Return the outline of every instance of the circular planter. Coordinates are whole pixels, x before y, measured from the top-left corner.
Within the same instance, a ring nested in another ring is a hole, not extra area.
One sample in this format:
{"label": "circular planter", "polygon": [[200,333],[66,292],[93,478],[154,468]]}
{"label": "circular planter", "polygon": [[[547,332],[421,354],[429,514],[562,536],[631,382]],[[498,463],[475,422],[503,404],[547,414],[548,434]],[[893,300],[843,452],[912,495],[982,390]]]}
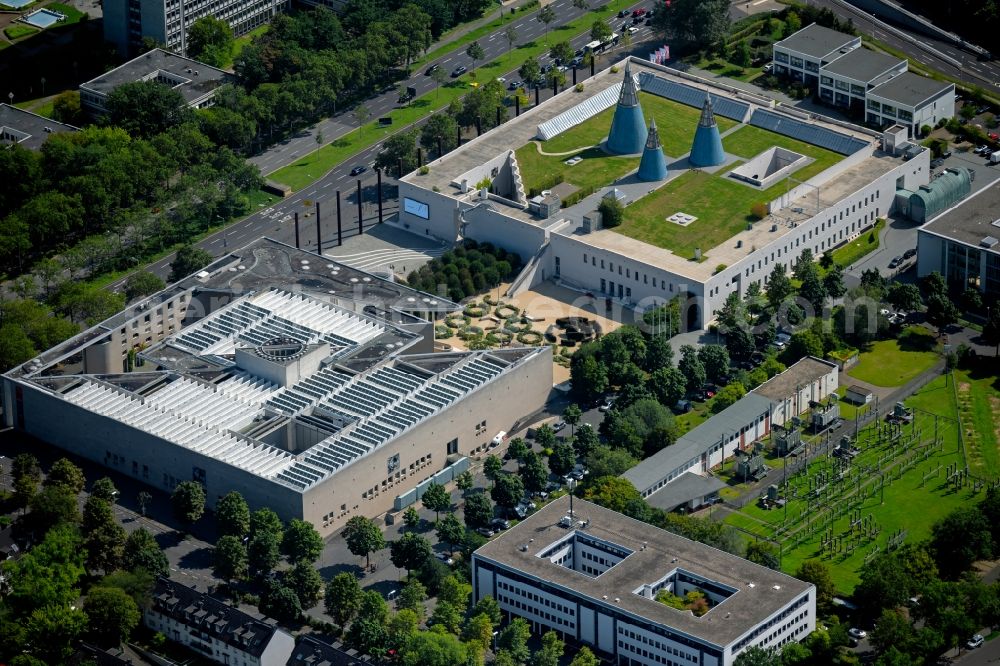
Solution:
{"label": "circular planter", "polygon": [[482,317],[486,315],[486,309],[480,305],[470,304],[464,309],[463,313],[465,317],[475,318]]}
{"label": "circular planter", "polygon": [[528,345],[532,345],[532,346],[541,344],[543,340],[543,335],[535,331],[528,330],[530,331],[523,331],[517,334],[516,338],[518,342]]}
{"label": "circular planter", "polygon": [[495,313],[499,318],[506,319],[517,316],[521,311],[513,305],[505,304],[497,307],[496,306]]}
{"label": "circular planter", "polygon": [[488,294],[483,297],[484,303],[489,306],[495,306],[499,305],[500,301],[496,298]]}

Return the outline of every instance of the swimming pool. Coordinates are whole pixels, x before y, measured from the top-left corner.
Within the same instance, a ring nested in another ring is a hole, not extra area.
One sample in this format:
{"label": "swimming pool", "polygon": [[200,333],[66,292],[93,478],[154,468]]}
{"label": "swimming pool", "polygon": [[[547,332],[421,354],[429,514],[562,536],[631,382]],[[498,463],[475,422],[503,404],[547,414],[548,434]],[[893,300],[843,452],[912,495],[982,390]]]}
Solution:
{"label": "swimming pool", "polygon": [[30,25],[44,29],[51,26],[65,18],[64,14],[47,9],[39,9],[21,18],[21,20]]}
{"label": "swimming pool", "polygon": [[27,6],[31,4],[35,0],[0,0],[0,5],[11,8],[16,9],[20,9]]}

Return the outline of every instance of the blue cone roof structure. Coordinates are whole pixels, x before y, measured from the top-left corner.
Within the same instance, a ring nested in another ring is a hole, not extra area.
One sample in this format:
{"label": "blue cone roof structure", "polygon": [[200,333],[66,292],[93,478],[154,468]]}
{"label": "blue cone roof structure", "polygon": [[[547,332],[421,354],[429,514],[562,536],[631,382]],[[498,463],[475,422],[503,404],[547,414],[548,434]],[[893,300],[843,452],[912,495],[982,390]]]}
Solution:
{"label": "blue cone roof structure", "polygon": [[655,119],[650,124],[645,146],[637,173],[639,179],[645,181],[657,181],[665,179],[667,175],[666,161],[662,149],[658,135]]}
{"label": "blue cone roof structure", "polygon": [[715,166],[722,164],[725,160],[725,156],[718,127],[712,109],[712,103],[710,95],[706,92],[705,100],[689,157],[690,164],[697,167]]}
{"label": "blue cone roof structure", "polygon": [[647,135],[647,129],[639,102],[636,82],[630,71],[630,65],[626,62],[624,78],[619,99],[615,111],[606,145],[610,152],[618,154],[637,154],[643,151]]}

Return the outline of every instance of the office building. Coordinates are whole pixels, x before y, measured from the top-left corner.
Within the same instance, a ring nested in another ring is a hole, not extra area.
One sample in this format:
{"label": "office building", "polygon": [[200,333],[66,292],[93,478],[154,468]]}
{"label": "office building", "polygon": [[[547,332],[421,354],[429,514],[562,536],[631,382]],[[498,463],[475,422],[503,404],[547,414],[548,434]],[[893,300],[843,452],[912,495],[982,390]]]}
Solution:
{"label": "office building", "polygon": [[51,133],[74,132],[78,129],[70,125],[64,124],[2,102],[0,106],[0,148],[15,144],[29,150],[39,151]]}
{"label": "office building", "polygon": [[[588,502],[564,496],[550,503],[472,553],[473,603],[491,595],[507,617],[521,617],[529,622],[535,635],[551,630],[590,647],[613,664],[625,666],[730,666],[740,653],[753,646],[778,648],[790,642],[803,640],[815,627],[815,586]],[[692,593],[702,598],[701,608],[680,610],[663,602]]]}

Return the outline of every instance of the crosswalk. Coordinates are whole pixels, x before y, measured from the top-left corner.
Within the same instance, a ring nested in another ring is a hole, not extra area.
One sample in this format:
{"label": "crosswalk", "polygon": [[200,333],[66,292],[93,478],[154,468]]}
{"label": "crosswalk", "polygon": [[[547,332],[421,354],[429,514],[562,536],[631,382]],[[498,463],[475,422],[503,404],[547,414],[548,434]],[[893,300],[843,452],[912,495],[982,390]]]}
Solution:
{"label": "crosswalk", "polygon": [[444,246],[435,248],[408,249],[402,248],[386,248],[351,254],[337,254],[336,249],[323,253],[328,257],[352,267],[361,270],[386,269],[401,273],[405,273],[418,267],[433,258],[442,256],[446,250]]}

